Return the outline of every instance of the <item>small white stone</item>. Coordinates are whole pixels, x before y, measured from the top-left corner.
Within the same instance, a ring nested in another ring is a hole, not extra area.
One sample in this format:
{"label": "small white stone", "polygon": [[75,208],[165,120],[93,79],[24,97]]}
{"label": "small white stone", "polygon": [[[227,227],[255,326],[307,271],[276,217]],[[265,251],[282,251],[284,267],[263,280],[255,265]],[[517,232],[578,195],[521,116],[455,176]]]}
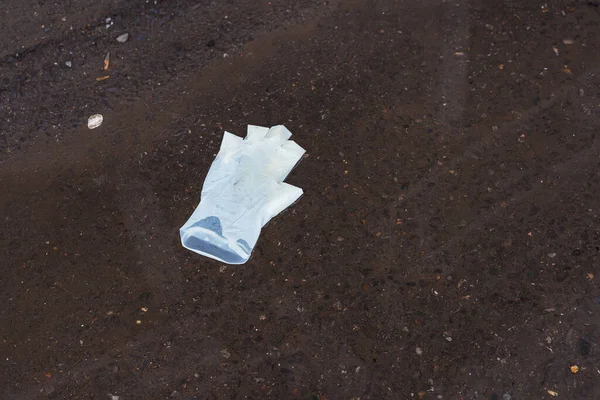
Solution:
{"label": "small white stone", "polygon": [[91,116],[88,118],[88,128],[90,129],[94,129],[98,127],[102,124],[103,120],[103,116],[100,114],[96,114]]}
{"label": "small white stone", "polygon": [[421,355],[423,354],[423,350],[419,347],[416,347],[415,352],[416,350],[416,354],[420,356]]}
{"label": "small white stone", "polygon": [[72,66],[72,61],[66,61],[65,64],[68,68],[71,68]]}
{"label": "small white stone", "polygon": [[115,39],[120,43],[126,43],[129,37],[129,33],[125,33],[120,35]]}

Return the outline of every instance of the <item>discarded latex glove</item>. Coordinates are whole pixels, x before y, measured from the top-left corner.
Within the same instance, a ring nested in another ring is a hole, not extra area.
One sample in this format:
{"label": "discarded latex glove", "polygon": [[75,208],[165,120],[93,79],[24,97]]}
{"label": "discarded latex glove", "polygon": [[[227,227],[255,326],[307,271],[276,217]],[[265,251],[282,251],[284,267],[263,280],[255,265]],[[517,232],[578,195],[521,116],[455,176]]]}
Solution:
{"label": "discarded latex glove", "polygon": [[306,151],[293,141],[288,140],[293,134],[282,125],[269,128],[249,125],[246,138],[241,138],[226,131],[219,152],[210,168],[202,189],[200,203],[186,223],[180,229],[181,242],[184,247],[197,253],[230,264],[243,264],[248,260],[260,234],[261,229],[266,223],[297,200],[303,193],[302,189],[283,182]]}

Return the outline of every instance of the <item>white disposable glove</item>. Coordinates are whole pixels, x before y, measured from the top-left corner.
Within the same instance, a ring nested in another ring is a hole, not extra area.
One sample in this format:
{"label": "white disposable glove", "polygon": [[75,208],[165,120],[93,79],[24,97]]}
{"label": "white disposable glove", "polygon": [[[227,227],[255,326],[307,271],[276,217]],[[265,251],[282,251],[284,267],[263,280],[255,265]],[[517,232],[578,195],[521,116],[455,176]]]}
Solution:
{"label": "white disposable glove", "polygon": [[302,189],[282,182],[306,152],[302,147],[290,140],[291,132],[281,125],[270,128],[249,125],[246,138],[241,138],[226,131],[219,152],[210,168],[202,189],[200,203],[186,223],[180,229],[181,242],[184,247],[197,253],[230,264],[243,264],[248,260],[259,236],[262,227],[271,219],[298,199],[303,193]]}

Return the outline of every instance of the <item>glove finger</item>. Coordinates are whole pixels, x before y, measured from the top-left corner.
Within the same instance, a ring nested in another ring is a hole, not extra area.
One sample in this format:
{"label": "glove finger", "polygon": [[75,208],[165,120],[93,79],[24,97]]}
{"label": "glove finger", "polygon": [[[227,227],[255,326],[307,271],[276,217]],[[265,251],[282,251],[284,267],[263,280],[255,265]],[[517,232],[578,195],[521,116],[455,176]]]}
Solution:
{"label": "glove finger", "polygon": [[224,134],[220,148],[219,152],[221,153],[222,152],[231,150],[237,148],[238,145],[242,143],[243,139],[229,132],[225,131]]}
{"label": "glove finger", "polygon": [[271,168],[269,170],[269,176],[277,182],[282,182],[299,162],[305,152],[305,150],[293,141],[286,141],[283,145],[276,149],[270,161]]}
{"label": "glove finger", "polygon": [[285,126],[281,125],[276,125],[278,126],[274,126],[269,129],[267,134],[266,134],[265,138],[271,139],[275,139],[278,143],[282,143],[287,140],[292,136],[292,134]]}
{"label": "glove finger", "polygon": [[246,140],[251,141],[263,139],[268,132],[269,128],[258,126],[252,125],[248,125],[247,128],[247,133]]}
{"label": "glove finger", "polygon": [[281,183],[269,193],[269,198],[263,211],[262,226],[263,226],[270,220],[288,207],[301,197],[303,193],[303,189],[285,183]]}

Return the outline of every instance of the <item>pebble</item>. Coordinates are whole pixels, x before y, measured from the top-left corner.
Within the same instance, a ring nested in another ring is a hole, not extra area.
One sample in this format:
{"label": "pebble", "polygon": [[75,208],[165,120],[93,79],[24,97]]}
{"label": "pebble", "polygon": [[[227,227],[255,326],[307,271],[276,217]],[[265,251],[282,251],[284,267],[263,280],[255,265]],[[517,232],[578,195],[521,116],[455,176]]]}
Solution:
{"label": "pebble", "polygon": [[573,44],[574,42],[574,40],[572,39],[564,39],[563,42],[564,44],[569,45]]}
{"label": "pebble", "polygon": [[548,253],[548,257],[551,258],[552,258],[556,257],[556,253]]}
{"label": "pebble", "polygon": [[88,127],[89,129],[93,129],[97,128],[102,124],[103,120],[103,116],[100,114],[94,114],[88,118]]}
{"label": "pebble", "polygon": [[125,33],[120,35],[115,39],[120,43],[126,43],[129,37],[129,33]]}
{"label": "pebble", "polygon": [[570,367],[570,371],[574,374],[575,374],[579,372],[579,367],[577,365],[573,365]]}
{"label": "pebble", "polygon": [[493,25],[489,24],[486,24],[485,26],[489,31],[493,31],[494,29]]}
{"label": "pebble", "polygon": [[65,64],[68,68],[71,68],[72,66],[72,62],[70,61],[66,61]]}
{"label": "pebble", "polygon": [[423,354],[423,350],[419,347],[416,347],[415,352],[416,350],[416,354],[420,356],[421,355]]}
{"label": "pebble", "polygon": [[510,394],[506,393],[502,395],[502,400],[511,400],[511,398],[512,398]]}
{"label": "pebble", "polygon": [[231,353],[226,349],[222,349],[224,350],[221,350],[221,354],[224,358],[229,359],[231,357]]}

